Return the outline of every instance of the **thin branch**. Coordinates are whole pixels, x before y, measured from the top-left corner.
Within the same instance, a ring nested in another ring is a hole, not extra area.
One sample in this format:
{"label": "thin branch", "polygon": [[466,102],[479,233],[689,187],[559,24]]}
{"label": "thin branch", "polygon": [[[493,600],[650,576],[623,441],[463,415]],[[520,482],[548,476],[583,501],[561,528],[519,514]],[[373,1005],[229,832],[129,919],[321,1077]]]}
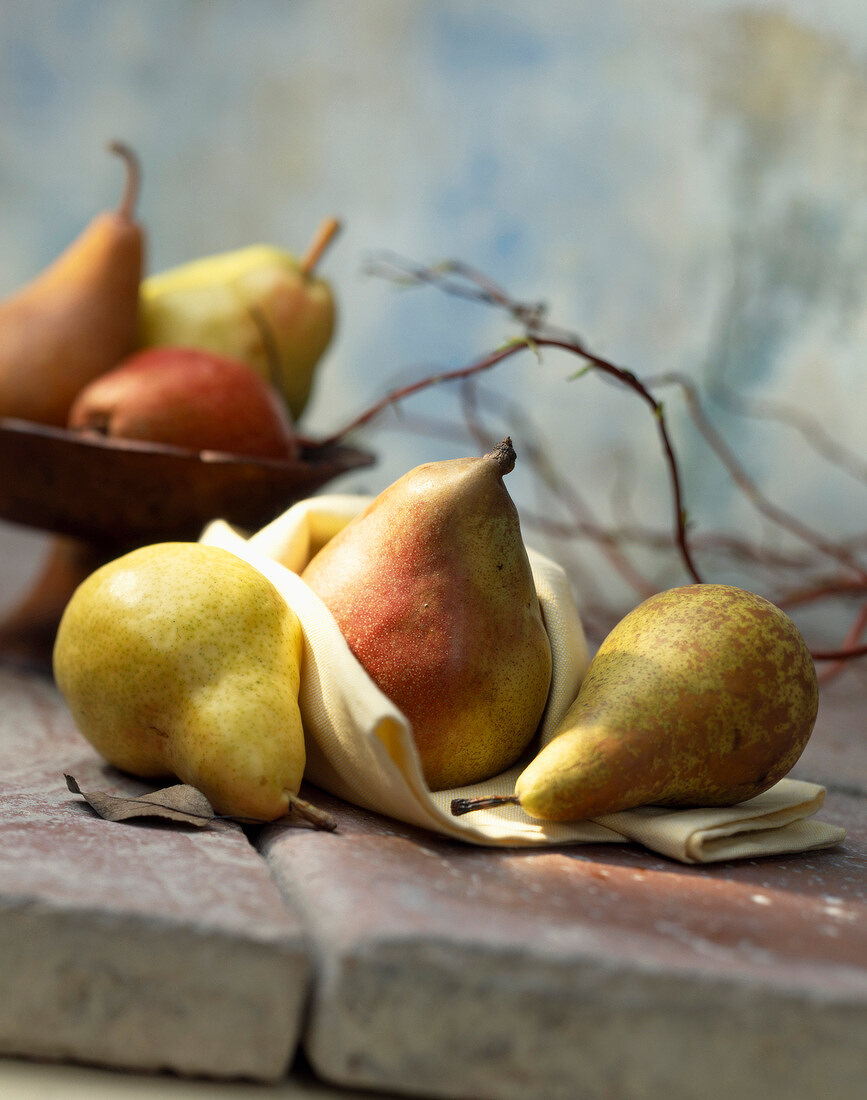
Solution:
{"label": "thin branch", "polygon": [[867,462],[844,446],[828,432],[817,418],[787,402],[765,398],[746,398],[726,385],[718,385],[714,391],[734,413],[747,417],[781,423],[790,427],[799,433],[805,441],[815,452],[859,482],[867,484]]}
{"label": "thin branch", "polygon": [[672,372],[664,375],[657,376],[651,380],[654,385],[678,385],[683,392],[691,417],[704,438],[734,481],[757,511],[820,552],[855,572],[861,581],[867,583],[867,572],[851,552],[841,545],[831,542],[797,517],[771,502],[761,491],[709,420],[702,407],[697,389],[691,380],[680,374]]}
{"label": "thin branch", "polygon": [[[391,393],[326,442],[335,442],[349,431],[368,422],[388,406],[431,385],[447,381],[468,379],[494,366],[525,346],[558,348],[581,357],[586,365],[575,377],[594,368],[604,377],[631,388],[650,408],[656,419],[671,482],[676,520],[672,537],[633,528],[614,533],[588,521],[586,516],[574,515],[572,525],[533,515],[530,520],[553,535],[581,535],[618,547],[624,539],[676,548],[693,580],[701,581],[692,554],[696,547],[729,554],[755,565],[805,571],[818,569],[813,558],[754,547],[742,539],[717,532],[688,538],[679,467],[661,405],[650,389],[658,384],[678,384],[682,387],[693,422],[741,491],[760,514],[799,539],[821,557],[829,557],[856,577],[804,578],[799,589],[781,593],[775,603],[792,607],[823,600],[861,595],[867,586],[867,569],[857,557],[857,551],[867,549],[867,532],[835,542],[766,498],[704,413],[695,385],[678,373],[640,380],[634,373],[592,353],[579,337],[545,322],[545,305],[518,302],[492,280],[469,265],[451,260],[428,268],[383,253],[367,270],[405,286],[432,285],[449,294],[503,309],[524,327],[525,337],[457,371],[439,373]],[[867,467],[833,440],[815,420],[775,402],[749,406],[741,397],[745,413],[782,420],[802,432],[814,449],[861,481]],[[866,626],[858,616],[840,649],[814,651],[815,660],[840,662],[867,655],[867,646],[857,643]],[[607,615],[611,610],[585,607],[581,613]],[[545,468],[541,457],[536,471]]]}
{"label": "thin branch", "polygon": [[[485,394],[488,401],[495,400],[499,407],[499,415],[514,427],[515,434],[521,438],[523,458],[532,467],[540,482],[573,518],[570,530],[590,533],[611,566],[642,600],[658,592],[658,587],[640,573],[625,554],[622,541],[595,520],[591,507],[572,483],[562,478],[537,440],[538,433],[521,407],[499,395]],[[473,384],[473,411],[477,421],[475,378],[464,381],[463,387]],[[537,515],[536,529],[543,530],[546,522]],[[669,551],[673,544],[669,537],[668,542]]]}
{"label": "thin branch", "polygon": [[[638,395],[649,407],[655,418],[671,482],[675,520],[674,527],[674,540],[687,570],[694,582],[701,583],[702,579],[691,553],[686,530],[686,516],[679,465],[669,436],[662,406],[632,371],[620,367],[588,350],[579,339],[557,330],[550,330],[554,335],[535,333],[530,337],[512,342],[492,353],[464,367],[431,375],[416,382],[392,391],[337,432],[320,442],[320,446],[333,445],[358,428],[368,423],[389,406],[425,389],[447,382],[461,380],[490,369],[519,351],[549,347],[567,351],[585,360],[588,365],[617,380]],[[583,370],[576,373],[575,377],[584,374]]]}
{"label": "thin branch", "polygon": [[867,603],[864,602],[844,641],[843,648],[835,651],[812,651],[813,660],[838,662],[824,675],[824,683],[838,672],[844,663],[848,660],[862,656],[867,656],[867,644],[857,644],[867,626]]}
{"label": "thin branch", "polygon": [[548,308],[544,302],[526,303],[517,301],[493,280],[477,269],[462,261],[446,260],[430,265],[421,265],[390,252],[383,251],[368,259],[364,268],[365,273],[387,279],[402,288],[425,285],[435,286],[452,296],[502,308],[531,331],[543,323]]}

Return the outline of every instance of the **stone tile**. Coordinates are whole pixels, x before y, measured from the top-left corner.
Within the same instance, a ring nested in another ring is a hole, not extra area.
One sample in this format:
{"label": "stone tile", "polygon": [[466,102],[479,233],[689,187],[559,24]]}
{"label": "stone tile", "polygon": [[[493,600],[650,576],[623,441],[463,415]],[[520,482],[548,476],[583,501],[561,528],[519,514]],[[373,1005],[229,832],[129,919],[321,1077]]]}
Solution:
{"label": "stone tile", "polygon": [[288,907],[240,831],[226,824],[202,831],[101,823],[65,789],[61,773],[134,791],[142,787],[102,766],[81,740],[49,682],[0,669],[0,1050],[9,1053],[205,1075],[277,1078],[294,1049],[308,974],[297,911],[308,928],[315,959],[315,986],[303,1045],[318,1075],[333,1085],[422,1096],[526,1098],[592,1096],[677,1100],[715,1093],[743,1098],[860,1097],[867,1064],[862,1045],[867,1009],[867,799],[862,797],[865,756],[858,693],[830,693],[798,772],[830,786],[822,818],[847,825],[850,838],[833,852],[687,868],[632,846],[597,846],[539,852],[482,850],[447,842],[310,793],[340,818],[339,834],[264,830],[258,838]]}
{"label": "stone tile", "polygon": [[104,822],[66,788],[62,773],[71,771],[81,783],[133,794],[149,788],[106,768],[78,735],[59,696],[48,682],[0,669],[0,913],[0,1052],[210,1076],[274,1080],[283,1075],[295,1051],[310,978],[308,947],[301,923],[279,894],[263,862],[239,828],[222,822],[203,830],[159,824],[129,825]]}
{"label": "stone tile", "polygon": [[474,850],[313,795],[340,819],[338,834],[263,832],[259,844],[282,888],[303,913],[316,943],[317,975],[304,1049],[317,1072],[328,1081],[415,1095],[553,1100],[578,1096],[686,1100],[705,1095],[810,1100],[822,1094],[845,1100],[862,1096],[867,1063],[863,1039],[867,1025],[867,799],[841,792],[830,796],[821,816],[849,827],[849,839],[836,850],[702,867],[682,866],[634,846],[594,846],[538,852]]}
{"label": "stone tile", "polygon": [[382,1093],[350,1091],[330,1086],[314,1078],[306,1067],[296,1065],[286,1079],[264,1088],[247,1082],[203,1080],[176,1077],[165,1074],[147,1074],[63,1064],[38,1063],[0,1057],[0,1095],[6,1100],[139,1100],[388,1100]]}

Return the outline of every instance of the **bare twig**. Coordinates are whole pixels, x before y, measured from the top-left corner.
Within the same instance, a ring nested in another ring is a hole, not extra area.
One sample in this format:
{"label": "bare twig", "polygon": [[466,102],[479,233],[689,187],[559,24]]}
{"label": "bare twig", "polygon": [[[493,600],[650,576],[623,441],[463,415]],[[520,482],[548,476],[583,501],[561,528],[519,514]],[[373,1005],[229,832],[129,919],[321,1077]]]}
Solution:
{"label": "bare twig", "polygon": [[[630,562],[623,549],[625,545],[677,550],[691,579],[701,582],[693,551],[724,554],[752,565],[799,575],[797,586],[781,587],[774,602],[781,606],[795,607],[837,599],[863,598],[867,591],[867,568],[858,557],[867,547],[867,532],[835,540],[769,500],[706,415],[696,385],[677,372],[641,380],[634,372],[593,353],[579,336],[547,323],[545,304],[520,302],[486,275],[467,264],[452,260],[426,267],[390,254],[381,254],[368,264],[368,271],[403,286],[434,286],[446,293],[503,310],[523,327],[525,336],[457,370],[437,372],[391,392],[324,442],[331,444],[413,394],[443,382],[464,381],[464,409],[467,434],[479,440],[487,436],[480,419],[476,378],[523,349],[557,348],[579,357],[585,365],[572,378],[591,370],[633,391],[654,414],[670,479],[675,521],[669,534],[634,526],[609,529],[596,522],[569,482],[559,477],[539,445],[528,449],[536,474],[570,515],[570,521],[524,513],[529,522],[555,537],[582,537],[596,540],[612,564],[619,562],[621,575],[629,579]],[[657,386],[680,385],[693,423],[736,485],[759,514],[809,547],[810,553],[772,550],[724,532],[688,533],[679,464],[671,440],[662,405],[653,392]],[[778,402],[747,402],[735,392],[728,401],[746,415],[776,419],[798,429],[816,451],[859,480],[867,480],[867,465],[838,444],[815,419]],[[814,659],[839,663],[867,654],[867,646],[859,642],[867,626],[867,610],[857,616],[840,648],[815,650]],[[584,604],[581,615],[604,622],[614,609]],[[821,576],[820,559],[832,559],[842,571],[841,575]],[[639,593],[642,579],[636,574],[630,578]]]}
{"label": "bare twig", "polygon": [[[558,332],[556,336],[537,334],[521,340],[514,341],[464,367],[428,376],[414,383],[394,390],[332,435],[321,441],[320,446],[333,445],[358,428],[368,423],[391,405],[425,389],[447,382],[462,380],[492,368],[519,351],[549,347],[567,351],[585,360],[587,364],[621,383],[634,392],[649,406],[655,418],[672,486],[674,521],[674,538],[688,573],[695,582],[700,583],[702,579],[691,553],[686,528],[686,516],[679,465],[669,435],[662,406],[633,372],[620,367],[593,353],[577,338]],[[583,370],[576,373],[575,377],[584,374]]]}
{"label": "bare twig", "polygon": [[657,386],[676,385],[682,389],[692,419],[710,447],[719,459],[733,480],[757,511],[820,552],[832,558],[845,567],[852,570],[862,582],[867,583],[867,573],[850,550],[838,543],[831,542],[800,519],[769,501],[746,471],[707,417],[701,404],[697,389],[690,379],[678,373],[669,373],[650,380]]}

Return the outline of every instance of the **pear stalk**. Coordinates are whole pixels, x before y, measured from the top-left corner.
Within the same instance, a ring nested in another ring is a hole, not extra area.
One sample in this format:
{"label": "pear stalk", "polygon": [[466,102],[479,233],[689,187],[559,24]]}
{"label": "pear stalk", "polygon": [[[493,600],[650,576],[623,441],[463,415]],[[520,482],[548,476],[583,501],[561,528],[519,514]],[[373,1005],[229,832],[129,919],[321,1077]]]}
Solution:
{"label": "pear stalk", "polygon": [[451,813],[455,816],[461,816],[477,810],[511,804],[520,805],[517,797],[513,795],[499,795],[486,797],[468,798],[457,798],[452,800],[450,806]]}
{"label": "pear stalk", "polygon": [[511,437],[506,437],[498,446],[484,456],[487,459],[491,459],[497,464],[500,476],[505,476],[513,470],[516,462],[516,453],[513,447]]}
{"label": "pear stalk", "polygon": [[127,220],[132,221],[137,203],[141,176],[140,166],[137,156],[129,146],[122,142],[116,140],[109,143],[108,149],[122,158],[126,166],[126,178],[125,187],[116,211],[117,216]]}
{"label": "pear stalk", "polygon": [[321,810],[292,792],[286,791],[289,802],[289,812],[297,815],[317,829],[332,832],[337,830],[337,822],[331,815]]}
{"label": "pear stalk", "polygon": [[323,220],[318,227],[306,251],[299,262],[299,270],[305,276],[311,276],[321,258],[341,229],[341,223],[336,217],[330,217]]}

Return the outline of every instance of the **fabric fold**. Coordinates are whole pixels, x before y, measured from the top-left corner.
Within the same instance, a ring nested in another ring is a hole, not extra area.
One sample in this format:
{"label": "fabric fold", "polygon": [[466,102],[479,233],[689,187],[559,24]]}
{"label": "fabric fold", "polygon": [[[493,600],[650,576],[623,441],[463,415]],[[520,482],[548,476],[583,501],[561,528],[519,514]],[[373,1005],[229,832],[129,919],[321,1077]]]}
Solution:
{"label": "fabric fold", "polygon": [[822,847],[841,842],[845,830],[806,820],[820,808],[825,790],[817,785],[785,779],[763,795],[734,807],[673,811],[651,806],[587,821],[566,824],[539,822],[511,804],[456,817],[450,811],[452,798],[513,794],[515,779],[527,762],[550,738],[574,698],[589,662],[587,642],[565,572],[555,562],[529,549],[528,553],[553,656],[551,688],[537,737],[521,762],[490,780],[460,789],[432,792],[427,789],[408,719],[380,690],[353,655],[328,609],[298,575],[320,547],[371,501],[370,497],[334,494],[301,501],[249,538],[219,519],[208,525],[200,541],[224,548],[249,562],[271,581],[298,616],[305,637],[299,700],[307,743],[307,780],[355,805],[443,835],[477,845],[522,847],[634,841],[681,862],[706,862]]}

